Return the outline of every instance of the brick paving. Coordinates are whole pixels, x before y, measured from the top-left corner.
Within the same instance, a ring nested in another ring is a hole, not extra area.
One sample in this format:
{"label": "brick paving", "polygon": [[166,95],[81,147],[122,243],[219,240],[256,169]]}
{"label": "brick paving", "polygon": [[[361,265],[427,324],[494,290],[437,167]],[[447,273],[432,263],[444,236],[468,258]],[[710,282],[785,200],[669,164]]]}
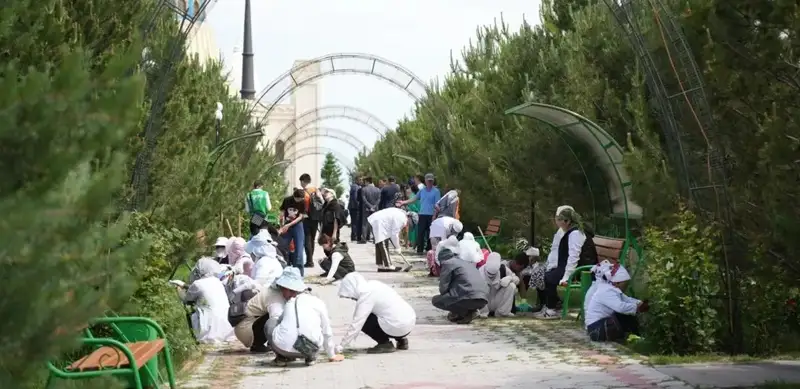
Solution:
{"label": "brick paving", "polygon": [[[409,338],[410,350],[388,354],[368,355],[363,351],[374,344],[363,333],[345,354],[347,359],[339,364],[320,360],[316,366],[306,367],[301,363],[284,368],[269,367],[273,355],[250,355],[239,345],[228,345],[207,354],[206,360],[181,388],[296,389],[415,389],[597,388],[689,388],[693,387],[617,351],[613,345],[592,343],[574,322],[549,321],[545,322],[529,318],[491,319],[476,320],[470,325],[455,325],[445,321],[445,313],[431,306],[430,299],[437,291],[436,280],[426,277],[421,258],[413,258],[418,269],[408,273],[379,273],[375,271],[373,246],[352,244],[351,254],[360,272],[369,279],[377,279],[393,286],[416,310],[419,322]],[[352,315],[354,302],[338,298],[336,285],[315,285],[312,292],[327,303],[336,336],[340,338]],[[307,273],[307,281],[313,284],[318,268]]]}

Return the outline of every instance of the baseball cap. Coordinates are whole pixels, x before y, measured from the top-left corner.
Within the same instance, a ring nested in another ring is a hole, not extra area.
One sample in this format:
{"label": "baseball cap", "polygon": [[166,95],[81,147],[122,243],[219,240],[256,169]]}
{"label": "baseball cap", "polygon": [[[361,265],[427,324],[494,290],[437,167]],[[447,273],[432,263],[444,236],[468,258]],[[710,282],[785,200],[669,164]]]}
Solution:
{"label": "baseball cap", "polygon": [[425,180],[426,181],[430,181],[434,180],[434,175],[432,173],[428,173],[424,176]]}

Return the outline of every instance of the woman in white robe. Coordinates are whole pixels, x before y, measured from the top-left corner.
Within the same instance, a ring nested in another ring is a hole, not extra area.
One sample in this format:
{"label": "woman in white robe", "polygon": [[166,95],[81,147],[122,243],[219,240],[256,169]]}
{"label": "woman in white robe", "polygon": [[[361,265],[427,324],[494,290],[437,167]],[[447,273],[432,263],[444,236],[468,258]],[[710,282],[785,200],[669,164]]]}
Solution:
{"label": "woman in white robe", "polygon": [[645,312],[649,309],[648,303],[625,295],[623,291],[631,277],[619,263],[613,264],[608,261],[604,261],[592,268],[596,276],[596,280],[585,296],[585,323],[589,337],[593,341],[622,341],[630,334],[639,335],[636,313]]}
{"label": "woman in white robe", "polygon": [[[360,273],[354,272],[348,274],[343,278],[339,287],[339,297],[357,301],[352,321],[347,327],[346,333],[337,347],[339,353],[357,338],[360,332],[364,333],[378,344],[366,352],[370,353],[384,353],[408,349],[408,341],[407,337],[414,328],[416,321],[416,314],[413,308],[391,287],[379,281],[373,280],[367,281]],[[391,342],[393,338],[398,345]]]}
{"label": "woman in white robe", "polygon": [[[224,285],[215,274],[199,271],[202,277],[193,281],[186,289],[182,297],[184,303],[193,304],[196,311],[191,315],[192,326],[197,340],[202,343],[214,343],[227,341],[233,334],[233,329],[227,319],[228,311],[230,305]],[[210,258],[205,258],[213,262],[217,262]],[[206,262],[201,260],[198,265]]]}
{"label": "woman in white robe", "polygon": [[246,251],[250,254],[255,261],[252,272],[252,278],[261,285],[266,286],[272,285],[277,278],[280,277],[283,271],[283,267],[277,258],[277,252],[276,245],[268,231],[263,228],[258,234],[253,237],[246,247]]}
{"label": "woman in white robe", "polygon": [[515,297],[517,289],[517,285],[520,281],[518,277],[507,265],[502,262],[500,255],[496,253],[490,254],[486,263],[480,270],[486,281],[489,287],[488,304],[479,312],[482,317],[492,316],[497,317],[507,317],[514,316],[513,310]]}

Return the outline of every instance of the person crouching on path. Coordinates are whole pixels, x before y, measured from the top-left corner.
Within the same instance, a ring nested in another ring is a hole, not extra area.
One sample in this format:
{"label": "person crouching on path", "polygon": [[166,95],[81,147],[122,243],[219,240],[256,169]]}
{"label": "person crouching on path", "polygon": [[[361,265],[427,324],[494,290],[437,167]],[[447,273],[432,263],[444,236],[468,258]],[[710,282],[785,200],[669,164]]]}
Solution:
{"label": "person crouching on path", "polygon": [[488,303],[480,312],[482,317],[507,317],[514,316],[514,302],[517,289],[520,279],[507,264],[502,262],[500,255],[496,253],[491,253],[488,257],[486,264],[480,270],[489,286]]}
{"label": "person crouching on path", "polygon": [[[249,347],[251,352],[263,353],[268,351],[267,344],[271,338],[272,332],[276,327],[283,312],[286,301],[277,285],[273,281],[272,285],[262,286],[258,289],[258,293],[247,302],[243,317],[240,322],[235,325],[234,330],[235,336],[245,347]],[[299,278],[299,269],[292,267],[286,267],[280,276],[290,273],[295,273]]]}
{"label": "person crouching on path", "polygon": [[[393,265],[388,248],[390,242],[395,248],[399,248],[399,234],[407,224],[408,220],[406,212],[398,208],[391,207],[375,212],[368,217],[368,221],[374,236],[375,241],[376,263],[380,269],[392,271],[398,271],[402,269]],[[410,265],[401,270],[408,271],[411,269]]]}
{"label": "person crouching on path", "polygon": [[440,294],[432,298],[432,303],[435,307],[449,312],[447,317],[449,321],[461,324],[469,324],[478,315],[478,311],[487,306],[489,290],[488,285],[474,264],[461,260],[458,256],[458,240],[452,236],[440,243],[438,257],[442,267],[439,279],[439,290]]}
{"label": "person crouching on path", "polygon": [[623,290],[630,279],[629,273],[619,264],[612,264],[606,260],[592,268],[596,277],[595,290],[588,298],[585,311],[585,323],[589,337],[593,341],[624,341],[629,334],[639,335],[638,324],[636,313],[645,312],[650,308],[648,302],[635,299],[624,294]]}
{"label": "person crouching on path", "polygon": [[298,358],[303,358],[307,366],[314,365],[318,352],[323,351],[331,362],[336,362],[344,360],[344,356],[335,353],[335,345],[328,311],[324,302],[311,294],[305,293],[308,289],[304,283],[302,277],[296,273],[285,273],[275,283],[280,289],[282,295],[287,301],[279,323],[273,331],[270,345],[276,356],[272,364],[276,366],[283,367]]}
{"label": "person crouching on path", "polygon": [[226,291],[216,272],[221,268],[215,268],[216,261],[208,257],[202,257],[193,271],[192,281],[188,286],[178,287],[179,293],[184,303],[194,305],[195,311],[191,317],[192,326],[197,341],[203,343],[213,343],[224,342],[233,335],[233,329],[227,320],[228,310],[230,305]]}
{"label": "person crouching on path", "polygon": [[456,236],[463,230],[463,224],[454,218],[448,216],[444,216],[435,220],[430,227],[430,238],[432,249],[428,251],[426,260],[429,271],[429,276],[438,276],[440,271],[440,264],[436,259],[436,250],[440,242],[446,239],[450,236]]}
{"label": "person crouching on path", "polygon": [[349,248],[345,242],[334,243],[333,237],[323,234],[318,238],[318,243],[323,249],[326,256],[319,264],[324,272],[322,276],[325,277],[321,283],[326,284],[343,279],[346,275],[355,271],[355,266],[349,254]]}
{"label": "person crouching on path", "polygon": [[[379,281],[373,280],[367,281],[361,274],[354,272],[345,276],[339,287],[339,297],[357,301],[352,321],[347,327],[346,333],[336,351],[340,352],[358,337],[358,333],[362,332],[378,343],[377,345],[367,350],[368,353],[386,353],[408,349],[408,336],[414,328],[416,321],[416,314],[413,308],[391,287]],[[392,343],[392,339],[396,340],[397,346]]]}

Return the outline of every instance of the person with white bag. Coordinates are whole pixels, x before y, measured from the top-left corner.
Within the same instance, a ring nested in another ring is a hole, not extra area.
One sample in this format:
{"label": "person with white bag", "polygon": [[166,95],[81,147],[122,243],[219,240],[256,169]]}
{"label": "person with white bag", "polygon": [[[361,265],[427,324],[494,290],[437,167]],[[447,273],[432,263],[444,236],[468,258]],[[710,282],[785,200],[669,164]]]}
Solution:
{"label": "person with white bag", "polygon": [[194,305],[195,311],[191,316],[192,328],[199,343],[215,343],[227,341],[233,334],[233,329],[227,319],[230,303],[224,286],[218,275],[214,273],[216,261],[208,256],[200,259],[192,272],[189,285],[179,285],[178,290],[184,303]]}

